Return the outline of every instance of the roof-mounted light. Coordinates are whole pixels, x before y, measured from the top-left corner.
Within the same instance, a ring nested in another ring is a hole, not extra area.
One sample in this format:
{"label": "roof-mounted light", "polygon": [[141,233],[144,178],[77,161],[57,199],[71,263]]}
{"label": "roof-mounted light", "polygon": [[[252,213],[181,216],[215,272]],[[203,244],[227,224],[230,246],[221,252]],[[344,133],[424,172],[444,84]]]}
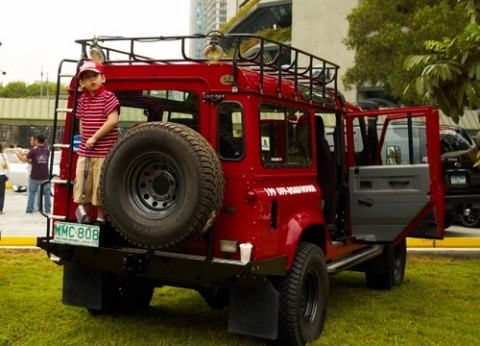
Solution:
{"label": "roof-mounted light", "polygon": [[217,31],[213,31],[208,34],[207,35],[207,39],[210,39],[210,42],[205,46],[203,50],[203,54],[206,59],[211,62],[217,62],[225,55],[224,51],[220,45],[219,44],[222,34]]}
{"label": "roof-mounted light", "polygon": [[89,51],[89,55],[92,60],[95,60],[101,63],[102,64],[105,62],[106,58],[105,54],[98,44],[98,38],[96,37],[94,37],[92,41],[92,45]]}

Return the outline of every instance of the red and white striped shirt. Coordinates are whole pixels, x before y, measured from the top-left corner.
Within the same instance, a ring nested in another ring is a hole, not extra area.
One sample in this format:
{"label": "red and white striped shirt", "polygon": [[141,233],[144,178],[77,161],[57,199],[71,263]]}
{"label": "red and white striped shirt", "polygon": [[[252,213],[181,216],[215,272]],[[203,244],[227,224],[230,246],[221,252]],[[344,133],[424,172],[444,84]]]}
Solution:
{"label": "red and white striped shirt", "polygon": [[114,93],[105,89],[103,85],[92,95],[86,91],[79,98],[75,116],[82,121],[82,133],[80,145],[78,152],[79,155],[89,157],[105,157],[118,138],[118,125],[116,125],[112,131],[98,140],[92,148],[86,149],[86,141],[94,135],[108,119],[108,115],[116,109],[120,112],[120,105],[118,100]]}

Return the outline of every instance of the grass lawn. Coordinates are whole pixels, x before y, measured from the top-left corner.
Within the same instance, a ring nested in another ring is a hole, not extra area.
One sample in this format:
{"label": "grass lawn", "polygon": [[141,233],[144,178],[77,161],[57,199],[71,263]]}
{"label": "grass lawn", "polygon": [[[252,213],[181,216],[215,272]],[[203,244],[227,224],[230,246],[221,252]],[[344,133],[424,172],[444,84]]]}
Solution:
{"label": "grass lawn", "polygon": [[[93,317],[83,308],[64,306],[61,301],[62,268],[50,262],[42,250],[16,250],[0,249],[0,345],[227,345],[263,345],[260,341],[247,337],[229,334],[227,330],[228,309],[221,311],[211,310],[195,291],[166,287],[156,289],[150,308],[147,312],[118,316],[105,315]],[[448,257],[431,257],[409,254],[405,281],[402,286],[391,291],[375,291],[367,288],[362,274],[345,272],[331,278],[329,303],[327,319],[323,335],[312,345],[480,345],[480,260]]]}

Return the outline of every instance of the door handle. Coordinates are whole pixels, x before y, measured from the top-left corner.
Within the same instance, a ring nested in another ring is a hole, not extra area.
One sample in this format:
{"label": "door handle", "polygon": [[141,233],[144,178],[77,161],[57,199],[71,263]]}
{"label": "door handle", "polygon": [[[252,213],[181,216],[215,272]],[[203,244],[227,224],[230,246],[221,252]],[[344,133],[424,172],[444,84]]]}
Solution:
{"label": "door handle", "polygon": [[390,180],[389,183],[390,186],[397,186],[399,185],[404,186],[409,185],[410,181],[408,180],[402,180],[396,181]]}
{"label": "door handle", "polygon": [[371,199],[361,200],[360,199],[357,201],[359,205],[363,205],[368,207],[372,207],[374,203],[375,202]]}

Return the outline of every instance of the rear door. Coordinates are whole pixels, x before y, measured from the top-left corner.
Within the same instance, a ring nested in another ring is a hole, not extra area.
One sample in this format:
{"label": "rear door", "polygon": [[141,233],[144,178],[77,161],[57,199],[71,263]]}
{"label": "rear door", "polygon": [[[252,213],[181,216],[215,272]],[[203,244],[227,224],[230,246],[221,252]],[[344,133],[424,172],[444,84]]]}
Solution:
{"label": "rear door", "polygon": [[[396,242],[407,236],[430,238],[442,238],[444,229],[444,188],[441,176],[440,147],[438,117],[438,112],[429,107],[417,107],[352,113],[348,114],[346,123],[347,129],[348,160],[350,221],[352,235],[358,239],[379,242]],[[348,130],[359,117],[364,117],[368,126],[365,146],[371,150],[370,159],[367,163],[356,160],[354,153],[355,140]]]}

